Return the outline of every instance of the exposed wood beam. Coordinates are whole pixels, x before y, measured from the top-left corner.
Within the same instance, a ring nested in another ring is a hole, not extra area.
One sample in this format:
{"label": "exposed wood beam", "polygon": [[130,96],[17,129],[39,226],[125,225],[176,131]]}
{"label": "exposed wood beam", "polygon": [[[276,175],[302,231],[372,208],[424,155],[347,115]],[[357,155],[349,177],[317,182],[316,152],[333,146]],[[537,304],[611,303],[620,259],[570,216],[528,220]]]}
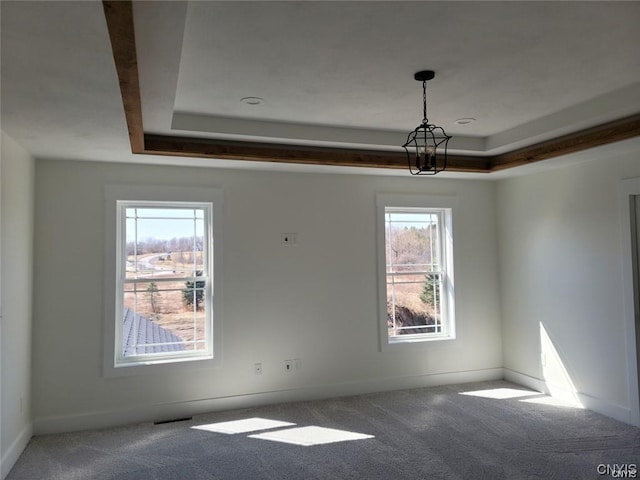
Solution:
{"label": "exposed wood beam", "polygon": [[499,155],[493,157],[491,161],[491,171],[497,171],[528,164],[564,155],[631,138],[640,135],[640,113],[631,116],[549,140]]}
{"label": "exposed wood beam", "polygon": [[[327,165],[340,166],[403,169],[407,168],[406,155],[402,152],[375,151],[280,144],[245,142],[238,142],[145,134],[145,153],[153,154],[240,160]],[[447,170],[462,172],[489,172],[489,160],[481,157],[449,156]]]}
{"label": "exposed wood beam", "polygon": [[115,64],[118,76],[130,140],[132,153],[144,153],[144,136],[141,101],[138,72],[132,1],[117,1],[103,0],[103,7],[108,28]]}

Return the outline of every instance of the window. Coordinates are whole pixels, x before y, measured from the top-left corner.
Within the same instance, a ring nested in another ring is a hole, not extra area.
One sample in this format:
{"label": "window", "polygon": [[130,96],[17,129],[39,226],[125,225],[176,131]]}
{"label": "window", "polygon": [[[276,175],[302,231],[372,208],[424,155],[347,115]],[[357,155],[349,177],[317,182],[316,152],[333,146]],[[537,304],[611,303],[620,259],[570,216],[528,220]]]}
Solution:
{"label": "window", "polygon": [[[137,367],[198,360],[213,360],[220,320],[214,317],[214,305],[219,312],[219,284],[215,281],[219,254],[219,234],[213,226],[219,215],[219,202],[191,200],[195,198],[216,198],[215,191],[193,192],[178,195],[180,188],[152,194],[152,188],[142,188],[148,195],[123,195],[129,188],[110,187],[108,191],[108,228],[113,232],[114,248],[107,248],[107,268],[109,289],[106,325],[109,356],[106,360],[106,372],[113,374],[121,367]],[[187,201],[169,200],[147,200],[153,198],[191,198]],[[125,197],[143,199],[130,200]]]}
{"label": "window", "polygon": [[404,196],[400,197],[381,195],[378,199],[378,217],[380,280],[380,334],[382,347],[392,344],[455,338],[453,282],[452,200],[447,197]]}

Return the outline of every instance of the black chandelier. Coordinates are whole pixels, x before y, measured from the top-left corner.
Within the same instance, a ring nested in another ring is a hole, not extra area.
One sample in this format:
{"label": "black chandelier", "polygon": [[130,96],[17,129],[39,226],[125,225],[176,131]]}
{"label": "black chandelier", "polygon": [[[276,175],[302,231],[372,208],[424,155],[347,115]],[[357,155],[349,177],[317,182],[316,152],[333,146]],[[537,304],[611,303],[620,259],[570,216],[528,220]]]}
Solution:
{"label": "black chandelier", "polygon": [[414,78],[418,81],[422,81],[423,87],[423,119],[421,124],[408,134],[407,140],[403,146],[407,154],[408,167],[412,175],[434,175],[446,169],[447,163],[447,148],[448,142],[452,137],[446,134],[443,128],[432,124],[428,124],[426,100],[426,82],[434,78],[435,74],[434,71],[427,70],[415,73]]}

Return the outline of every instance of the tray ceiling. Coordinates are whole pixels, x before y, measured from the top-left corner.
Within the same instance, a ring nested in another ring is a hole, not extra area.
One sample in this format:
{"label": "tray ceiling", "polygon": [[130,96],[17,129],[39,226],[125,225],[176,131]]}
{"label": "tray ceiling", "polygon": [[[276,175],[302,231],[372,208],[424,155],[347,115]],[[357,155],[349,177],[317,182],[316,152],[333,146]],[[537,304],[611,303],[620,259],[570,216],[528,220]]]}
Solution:
{"label": "tray ceiling", "polygon": [[[175,157],[186,156],[384,168],[405,168],[400,144],[421,119],[422,86],[412,78],[415,70],[434,69],[437,77],[427,84],[428,117],[454,137],[450,144],[454,171],[491,172],[638,136],[640,128],[639,2],[347,2],[243,2],[2,2],[2,113],[3,129],[40,156],[65,157],[65,147],[71,139],[100,159],[110,159],[105,148],[123,149],[123,125],[129,125],[129,153]],[[44,119],[56,117],[66,120],[67,129],[50,121],[49,129],[60,130],[48,153],[44,146],[53,133],[46,131]],[[260,97],[263,102],[252,106],[241,100],[246,97]],[[460,118],[475,118],[471,124],[457,125]],[[101,124],[104,119],[120,122],[118,126]]]}

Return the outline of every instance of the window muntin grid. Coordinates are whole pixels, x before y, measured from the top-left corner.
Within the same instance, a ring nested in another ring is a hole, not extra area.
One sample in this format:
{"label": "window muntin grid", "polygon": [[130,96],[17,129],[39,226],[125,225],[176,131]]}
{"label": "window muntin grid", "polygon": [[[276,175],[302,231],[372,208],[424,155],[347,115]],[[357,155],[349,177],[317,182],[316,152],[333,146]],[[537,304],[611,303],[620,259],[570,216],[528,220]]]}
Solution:
{"label": "window muntin grid", "polygon": [[211,278],[213,255],[211,223],[212,207],[210,203],[170,202],[134,202],[118,201],[119,226],[117,290],[116,365],[143,363],[156,360],[199,358],[210,358],[212,354],[212,299],[213,287]]}

